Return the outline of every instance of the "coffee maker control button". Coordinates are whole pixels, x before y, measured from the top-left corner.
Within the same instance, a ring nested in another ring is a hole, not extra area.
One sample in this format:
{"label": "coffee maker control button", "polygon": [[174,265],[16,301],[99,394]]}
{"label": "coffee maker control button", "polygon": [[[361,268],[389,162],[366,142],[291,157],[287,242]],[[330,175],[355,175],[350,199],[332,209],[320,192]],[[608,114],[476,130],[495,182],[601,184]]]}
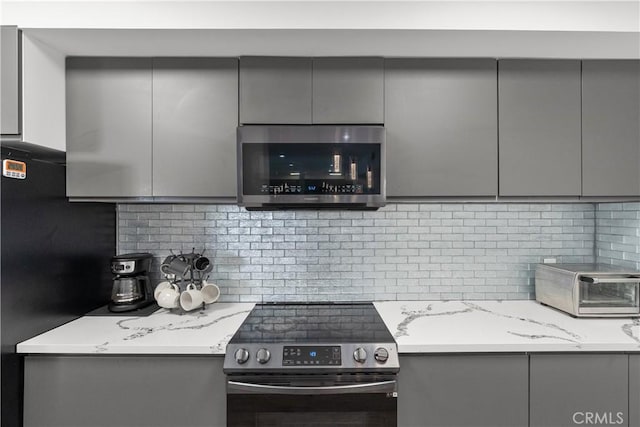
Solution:
{"label": "coffee maker control button", "polygon": [[270,359],[270,351],[264,348],[260,348],[262,349],[259,349],[256,356],[257,360],[260,364],[264,364],[268,362]]}
{"label": "coffee maker control button", "polygon": [[240,348],[235,351],[234,356],[235,359],[238,364],[243,364],[247,362],[249,358],[249,353],[246,349],[242,348]]}

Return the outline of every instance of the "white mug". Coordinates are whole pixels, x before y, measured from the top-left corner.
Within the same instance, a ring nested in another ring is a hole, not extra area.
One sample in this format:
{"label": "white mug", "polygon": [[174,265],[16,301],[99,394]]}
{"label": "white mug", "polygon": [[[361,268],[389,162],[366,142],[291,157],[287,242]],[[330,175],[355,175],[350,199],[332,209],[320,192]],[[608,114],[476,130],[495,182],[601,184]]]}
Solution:
{"label": "white mug", "polygon": [[165,288],[160,291],[156,299],[159,306],[167,309],[176,308],[178,305],[180,294],[178,286],[172,283],[169,288]]}
{"label": "white mug", "polygon": [[172,284],[168,281],[164,281],[159,283],[156,287],[154,291],[154,297],[157,301],[159,297],[159,295],[162,290],[172,288]]}
{"label": "white mug", "polygon": [[210,304],[215,302],[219,299],[221,291],[217,285],[203,281],[201,291],[203,298],[204,304]]}
{"label": "white mug", "polygon": [[197,290],[196,286],[192,283],[187,286],[187,290],[183,291],[180,296],[180,306],[186,311],[190,311],[198,308],[202,306],[203,300],[203,296],[201,291]]}

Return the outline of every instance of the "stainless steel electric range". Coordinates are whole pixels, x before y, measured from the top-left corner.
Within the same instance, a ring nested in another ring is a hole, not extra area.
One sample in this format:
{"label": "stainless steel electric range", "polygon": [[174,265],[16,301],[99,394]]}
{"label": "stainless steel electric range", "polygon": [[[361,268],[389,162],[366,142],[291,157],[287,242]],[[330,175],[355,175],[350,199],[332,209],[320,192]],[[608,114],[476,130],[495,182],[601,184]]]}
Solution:
{"label": "stainless steel electric range", "polygon": [[399,368],[397,345],[372,303],[272,303],[256,305],[227,345],[224,368],[227,379],[227,426],[397,426],[397,394],[396,379]]}

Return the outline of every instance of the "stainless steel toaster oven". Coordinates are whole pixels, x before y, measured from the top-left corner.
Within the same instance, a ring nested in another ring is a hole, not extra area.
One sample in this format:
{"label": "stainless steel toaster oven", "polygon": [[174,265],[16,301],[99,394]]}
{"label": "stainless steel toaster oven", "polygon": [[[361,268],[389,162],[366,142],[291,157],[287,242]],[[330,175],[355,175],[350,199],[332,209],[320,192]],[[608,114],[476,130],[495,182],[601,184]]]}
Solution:
{"label": "stainless steel toaster oven", "polygon": [[577,317],[640,317],[640,272],[615,266],[600,264],[540,264],[536,267],[535,278],[535,286],[536,300],[544,304],[566,312]]}

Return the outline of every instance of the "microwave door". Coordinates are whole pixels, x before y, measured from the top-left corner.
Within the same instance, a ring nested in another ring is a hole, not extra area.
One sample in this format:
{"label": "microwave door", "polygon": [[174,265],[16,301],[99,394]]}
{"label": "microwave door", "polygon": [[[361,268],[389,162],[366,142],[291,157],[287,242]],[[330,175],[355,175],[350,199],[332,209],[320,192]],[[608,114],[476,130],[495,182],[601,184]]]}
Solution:
{"label": "microwave door", "polygon": [[271,126],[245,125],[238,127],[238,203],[248,209],[271,208],[331,208],[374,209],[384,205],[386,197],[385,182],[385,132],[382,126]]}

